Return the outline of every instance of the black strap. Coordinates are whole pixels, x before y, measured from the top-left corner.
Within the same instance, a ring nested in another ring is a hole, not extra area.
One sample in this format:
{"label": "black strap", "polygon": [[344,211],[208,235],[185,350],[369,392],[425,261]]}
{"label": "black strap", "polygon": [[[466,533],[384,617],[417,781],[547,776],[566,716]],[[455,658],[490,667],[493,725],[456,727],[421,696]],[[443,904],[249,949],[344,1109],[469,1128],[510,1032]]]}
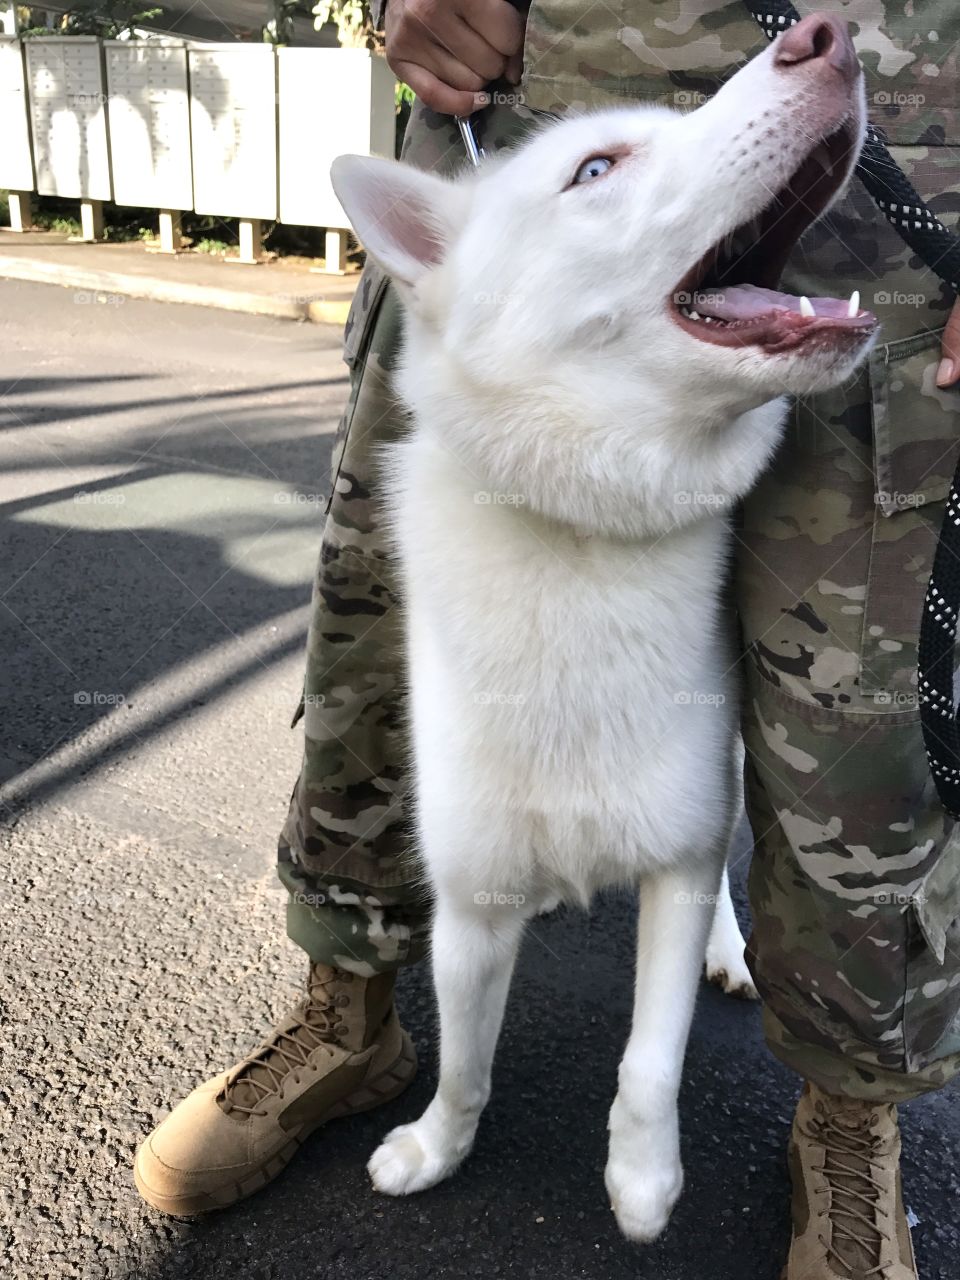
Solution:
{"label": "black strap", "polygon": [[[960,818],[960,726],[954,688],[955,656],[960,605],[960,465],[958,461],[944,516],[921,617],[918,651],[918,699],[923,739],[934,783],[945,810],[955,818]],[[960,237],[948,231],[927,206],[887,150],[880,130],[870,123],[855,172],[886,219],[925,265],[956,294],[960,291]],[[801,19],[789,0],[744,0],[744,4],[771,40]]]}

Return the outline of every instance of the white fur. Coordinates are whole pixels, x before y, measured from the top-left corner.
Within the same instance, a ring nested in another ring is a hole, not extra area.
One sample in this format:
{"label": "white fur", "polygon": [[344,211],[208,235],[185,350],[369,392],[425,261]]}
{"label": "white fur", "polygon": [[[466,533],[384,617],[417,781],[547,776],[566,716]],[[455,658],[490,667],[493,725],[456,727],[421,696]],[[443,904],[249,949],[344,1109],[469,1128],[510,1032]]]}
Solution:
{"label": "white fur", "polygon": [[[646,1241],[662,1230],[682,1185],[676,1104],[683,1056],[705,950],[711,975],[732,990],[752,991],[723,866],[740,793],[733,655],[720,620],[718,593],[729,555],[726,515],[765,467],[780,437],[783,391],[805,392],[846,378],[861,353],[775,356],[702,344],[667,318],[665,300],[687,269],[719,238],[763,207],[828,127],[816,85],[803,70],[777,71],[768,52],[745,69],[708,105],[685,117],[651,106],[599,113],[549,127],[521,148],[455,184],[381,161],[346,158],[334,165],[336,187],[369,250],[394,274],[407,306],[407,333],[396,385],[412,416],[411,434],[387,461],[390,513],[401,558],[410,668],[419,838],[436,902],[432,959],[442,1027],[438,1094],[419,1120],[393,1131],[369,1162],[376,1188],[395,1195],[418,1191],[449,1175],[469,1151],[490,1087],[491,1064],[517,948],[526,920],[560,897],[587,903],[599,885],[640,886],[635,1014],[610,1117],[609,1195],[625,1234]],[[616,169],[593,183],[567,188],[581,161],[617,150]]]}

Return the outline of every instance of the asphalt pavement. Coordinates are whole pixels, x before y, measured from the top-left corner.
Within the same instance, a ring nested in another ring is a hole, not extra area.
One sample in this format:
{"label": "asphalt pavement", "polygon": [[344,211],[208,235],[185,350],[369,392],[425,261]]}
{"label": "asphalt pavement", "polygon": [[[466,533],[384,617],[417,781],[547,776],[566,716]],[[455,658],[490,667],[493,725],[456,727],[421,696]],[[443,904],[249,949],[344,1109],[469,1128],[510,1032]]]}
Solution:
{"label": "asphalt pavement", "polygon": [[[255,1198],[201,1222],[169,1220],[140,1203],[129,1171],[134,1146],[179,1096],[247,1051],[297,997],[305,965],[284,934],[273,847],[299,760],[299,739],[288,725],[298,697],[310,583],[320,532],[332,436],[347,388],[335,331],[318,326],[105,296],[103,302],[52,286],[0,281],[0,458],[2,687],[0,877],[0,1275],[127,1280],[406,1280],[411,1277],[522,1277],[528,1280],[777,1280],[788,1236],[788,1183],[783,1152],[798,1084],[763,1048],[757,1008],[702,987],[680,1103],[687,1186],[665,1235],[641,1249],[620,1238],[603,1189],[606,1119],[631,1007],[633,905],[621,896],[538,920],[525,942],[495,1069],[494,1093],[473,1155],[456,1178],[420,1196],[394,1202],[372,1192],[363,1165],[386,1128],[419,1114],[436,1078],[434,1015],[427,966],[401,975],[399,1009],[421,1052],[421,1072],[410,1091],[381,1111],[334,1123],[310,1142],[284,1176]],[[956,1280],[960,1269],[959,1096],[956,1086],[903,1108],[905,1183],[923,1280]],[[741,913],[748,850],[741,836],[733,879]]]}

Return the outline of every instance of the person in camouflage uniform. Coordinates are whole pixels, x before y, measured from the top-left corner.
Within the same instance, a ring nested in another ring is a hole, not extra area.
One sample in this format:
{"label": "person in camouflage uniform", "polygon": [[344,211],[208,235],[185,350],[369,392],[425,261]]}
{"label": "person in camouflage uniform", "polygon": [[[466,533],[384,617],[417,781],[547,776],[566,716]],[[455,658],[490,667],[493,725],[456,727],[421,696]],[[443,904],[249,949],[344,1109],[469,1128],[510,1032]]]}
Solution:
{"label": "person in camouflage uniform", "polygon": [[[793,1130],[794,1230],[787,1280],[903,1280],[916,1275],[899,1188],[895,1103],[945,1084],[960,1068],[960,835],[938,801],[923,750],[916,695],[918,621],[949,484],[960,452],[960,346],[948,292],[902,242],[855,180],[842,202],[804,235],[785,272],[783,288],[798,294],[846,296],[857,288],[883,325],[868,366],[848,385],[793,404],[784,445],[737,520],[734,589],[741,631],[747,812],[756,841],[749,888],[755,926],[747,949],[771,1050],[807,1081]],[[333,983],[301,1009],[296,1053],[275,1038],[231,1073],[240,1084],[267,1064],[259,1094],[283,1089],[295,1062],[329,1042],[328,994],[340,973],[374,984],[424,955],[429,913],[410,839],[397,578],[378,505],[377,450],[405,428],[389,384],[401,326],[397,296],[381,272],[368,262],[347,324],[344,351],[353,381],[334,456],[332,487],[315,589],[302,708],[306,750],[279,848],[279,873],[289,892],[288,933],[311,957],[311,982]],[[482,141],[490,153],[512,145],[544,116],[631,101],[694,108],[766,44],[754,19],[737,0],[627,0],[590,7],[581,0],[533,0],[524,26],[522,83],[500,82],[481,118]],[[960,210],[959,9],[945,0],[916,0],[910,7],[876,0],[826,0],[819,8],[848,20],[866,76],[868,112],[916,188],[945,222]],[[465,164],[459,131],[447,112],[466,111],[491,68],[477,64],[475,83],[450,68],[445,39],[428,75],[409,53],[412,1],[389,0],[396,11],[392,65],[427,98],[414,109],[404,148],[406,162],[450,174]],[[500,73],[519,70],[508,18],[497,12]],[[354,1110],[358,1099],[328,1088],[321,1101]],[[379,1018],[390,1003],[389,992],[373,1002]],[[406,1083],[382,1079],[384,1097]]]}

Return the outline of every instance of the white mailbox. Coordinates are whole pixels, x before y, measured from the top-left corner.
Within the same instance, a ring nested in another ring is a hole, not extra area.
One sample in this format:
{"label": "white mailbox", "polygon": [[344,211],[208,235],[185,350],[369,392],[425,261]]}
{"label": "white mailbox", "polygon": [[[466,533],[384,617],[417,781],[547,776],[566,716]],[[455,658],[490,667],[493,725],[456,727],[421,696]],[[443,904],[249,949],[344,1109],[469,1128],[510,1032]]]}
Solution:
{"label": "white mailbox", "polygon": [[21,192],[31,192],[34,187],[34,175],[29,132],[29,127],[22,46],[18,40],[12,37],[0,36],[0,188]]}
{"label": "white mailbox", "polygon": [[282,48],[278,49],[279,76],[280,218],[286,223],[347,229],[351,225],[334,193],[329,178],[330,164],[336,155],[349,152],[393,157],[395,144],[395,78],[383,57],[361,49]]}
{"label": "white mailbox", "polygon": [[111,200],[105,85],[100,45],[96,37],[41,37],[25,41],[32,132],[38,193],[92,201]]}
{"label": "white mailbox", "polygon": [[185,42],[104,41],[105,52],[114,201],[120,205],[147,206],[173,210],[192,209],[193,194],[190,152],[190,115],[188,91],[187,52]]}
{"label": "white mailbox", "polygon": [[[265,44],[198,45],[190,49],[191,123],[195,209],[198,213],[252,219],[276,219],[278,210],[277,179],[277,114],[276,55],[272,46]],[[312,121],[301,121],[303,129],[312,132]]]}

